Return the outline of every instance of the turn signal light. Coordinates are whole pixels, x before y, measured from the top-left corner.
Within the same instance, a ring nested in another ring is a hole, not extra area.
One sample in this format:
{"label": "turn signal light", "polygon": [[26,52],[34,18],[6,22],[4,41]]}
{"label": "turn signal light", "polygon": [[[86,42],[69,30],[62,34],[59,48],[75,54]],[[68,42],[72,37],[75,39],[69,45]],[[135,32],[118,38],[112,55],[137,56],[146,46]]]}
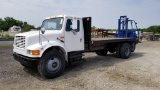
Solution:
{"label": "turn signal light", "polygon": [[40,51],[38,50],[32,50],[32,55],[40,55]]}
{"label": "turn signal light", "polygon": [[64,36],[60,36],[60,38],[64,38]]}

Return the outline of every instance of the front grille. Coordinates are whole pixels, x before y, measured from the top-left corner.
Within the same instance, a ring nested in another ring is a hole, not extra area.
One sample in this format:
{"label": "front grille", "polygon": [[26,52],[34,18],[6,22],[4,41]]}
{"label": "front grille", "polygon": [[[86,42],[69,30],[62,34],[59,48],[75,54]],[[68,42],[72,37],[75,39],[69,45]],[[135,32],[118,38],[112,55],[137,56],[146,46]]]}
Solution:
{"label": "front grille", "polygon": [[25,36],[16,36],[15,39],[15,46],[21,48],[25,49]]}

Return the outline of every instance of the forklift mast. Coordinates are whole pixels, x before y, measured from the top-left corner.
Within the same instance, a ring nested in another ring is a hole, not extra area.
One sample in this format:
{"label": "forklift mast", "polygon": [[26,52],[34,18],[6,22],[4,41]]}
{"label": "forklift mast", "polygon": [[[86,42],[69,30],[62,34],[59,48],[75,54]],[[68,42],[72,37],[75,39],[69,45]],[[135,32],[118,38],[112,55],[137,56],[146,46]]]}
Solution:
{"label": "forklift mast", "polygon": [[[118,21],[118,33],[114,36],[117,38],[139,38],[139,32],[137,27],[137,23],[133,20],[128,20],[130,19],[126,17],[128,16],[120,16],[120,19]],[[131,29],[128,29],[129,24],[131,24]],[[135,28],[133,28],[133,24],[135,24]],[[136,31],[138,31],[138,34],[136,34]]]}

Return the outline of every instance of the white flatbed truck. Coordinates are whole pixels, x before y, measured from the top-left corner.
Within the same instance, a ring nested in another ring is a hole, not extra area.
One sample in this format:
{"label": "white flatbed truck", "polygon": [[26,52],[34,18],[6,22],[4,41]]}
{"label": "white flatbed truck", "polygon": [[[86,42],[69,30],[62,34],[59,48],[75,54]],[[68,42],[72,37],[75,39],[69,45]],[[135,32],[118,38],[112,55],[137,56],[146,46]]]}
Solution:
{"label": "white flatbed truck", "polygon": [[17,34],[15,35],[14,42],[13,55],[14,59],[20,62],[23,66],[27,67],[31,67],[36,66],[39,72],[43,77],[48,78],[54,78],[61,75],[64,72],[66,64],[76,61],[81,60],[83,53],[88,52],[94,52],[98,55],[104,56],[106,55],[108,51],[114,53],[112,52],[116,52],[116,55],[121,58],[126,59],[130,57],[132,51],[136,50],[135,49],[136,38],[91,38],[91,17],[76,17],[64,15],[59,15],[57,16],[52,16],[45,19],[42,24],[41,29],[40,31],[31,31],[23,33]]}

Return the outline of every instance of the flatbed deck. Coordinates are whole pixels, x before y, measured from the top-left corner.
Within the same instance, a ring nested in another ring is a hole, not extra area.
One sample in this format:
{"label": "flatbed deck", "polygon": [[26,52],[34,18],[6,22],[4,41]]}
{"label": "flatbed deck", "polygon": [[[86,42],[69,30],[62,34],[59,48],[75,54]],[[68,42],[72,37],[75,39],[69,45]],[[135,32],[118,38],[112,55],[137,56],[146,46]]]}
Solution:
{"label": "flatbed deck", "polygon": [[134,38],[92,38],[91,41],[94,42],[99,42],[103,41],[104,43],[104,41],[109,42],[114,42],[127,41],[134,41],[136,39]]}
{"label": "flatbed deck", "polygon": [[137,41],[136,40],[136,38],[91,38],[91,49],[89,50],[96,50],[103,49],[111,45],[111,46],[114,45],[118,45],[118,43],[131,42]]}

